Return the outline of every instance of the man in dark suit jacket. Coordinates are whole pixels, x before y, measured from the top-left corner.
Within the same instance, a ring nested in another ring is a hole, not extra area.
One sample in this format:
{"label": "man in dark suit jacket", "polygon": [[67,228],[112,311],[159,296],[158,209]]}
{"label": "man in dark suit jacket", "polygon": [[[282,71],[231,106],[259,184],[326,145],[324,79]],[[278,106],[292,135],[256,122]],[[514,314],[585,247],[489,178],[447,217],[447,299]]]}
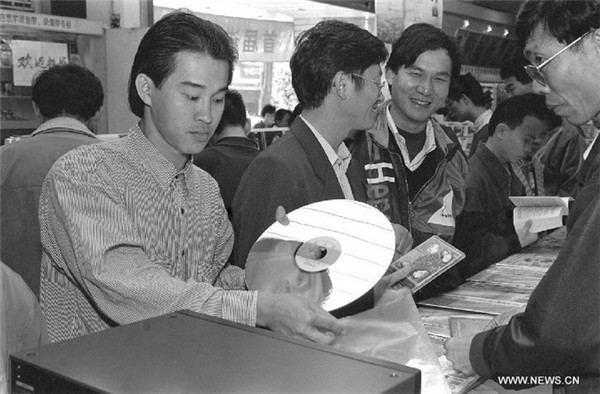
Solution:
{"label": "man in dark suit jacket", "polygon": [[[281,206],[288,212],[307,204],[330,199],[351,199],[366,202],[366,189],[358,168],[350,161],[351,155],[342,141],[354,130],[366,130],[373,126],[377,108],[383,100],[381,80],[382,72],[380,65],[386,58],[387,52],[383,43],[376,37],[355,25],[338,21],[323,21],[305,32],[298,38],[295,51],[291,59],[292,83],[303,109],[302,114],[295,119],[288,132],[253,161],[242,179],[233,202],[233,215],[235,235],[234,259],[237,264],[243,267],[249,252],[256,240],[274,221],[276,207]],[[358,306],[334,315],[340,316],[355,313],[373,305],[373,292],[358,300]]]}

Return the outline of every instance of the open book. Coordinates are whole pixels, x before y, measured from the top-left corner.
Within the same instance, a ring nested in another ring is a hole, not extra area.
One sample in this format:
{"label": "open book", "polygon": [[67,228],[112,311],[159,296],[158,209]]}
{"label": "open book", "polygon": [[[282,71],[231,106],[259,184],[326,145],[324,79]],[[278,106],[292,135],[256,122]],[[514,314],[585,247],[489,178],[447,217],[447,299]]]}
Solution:
{"label": "open book", "polygon": [[465,254],[439,237],[434,235],[392,263],[390,268],[404,271],[407,275],[400,282],[407,287],[414,293],[422,288],[438,276],[463,259]]}
{"label": "open book", "polygon": [[525,225],[528,220],[533,221],[529,232],[536,233],[547,230],[558,228],[563,225],[563,216],[568,215],[568,204],[571,197],[545,196],[526,196],[521,197],[509,197],[515,207],[513,215],[513,221],[516,231],[519,232]]}

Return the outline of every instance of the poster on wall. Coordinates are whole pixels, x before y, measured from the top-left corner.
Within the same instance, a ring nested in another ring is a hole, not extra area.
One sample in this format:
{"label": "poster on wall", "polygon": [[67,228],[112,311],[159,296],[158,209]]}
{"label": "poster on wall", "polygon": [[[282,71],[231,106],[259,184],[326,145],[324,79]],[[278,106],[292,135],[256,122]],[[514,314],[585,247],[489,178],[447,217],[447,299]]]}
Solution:
{"label": "poster on wall", "polygon": [[55,65],[68,63],[68,44],[64,43],[60,43],[36,41],[12,40],[11,45],[13,56],[13,84],[16,86],[31,86],[33,77],[39,72]]}
{"label": "poster on wall", "polygon": [[428,23],[440,28],[442,27],[443,0],[375,0],[376,21],[377,29],[377,36],[383,41],[390,44],[400,37],[403,30],[407,27],[415,23]]}

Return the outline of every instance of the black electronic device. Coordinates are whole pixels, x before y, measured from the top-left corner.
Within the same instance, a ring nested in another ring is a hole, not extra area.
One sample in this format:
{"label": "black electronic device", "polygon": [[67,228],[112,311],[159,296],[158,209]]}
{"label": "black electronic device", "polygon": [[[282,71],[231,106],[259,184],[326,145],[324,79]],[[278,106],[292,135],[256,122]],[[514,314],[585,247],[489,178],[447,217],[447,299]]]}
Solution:
{"label": "black electronic device", "polygon": [[77,393],[90,392],[113,393],[173,393],[178,392],[271,393],[326,393],[368,392],[387,393],[420,393],[421,374],[419,370],[399,364],[347,352],[291,338],[266,330],[247,326],[190,311],[181,311],[167,315],[149,319],[66,341],[55,343],[11,356],[11,387],[13,393]]}

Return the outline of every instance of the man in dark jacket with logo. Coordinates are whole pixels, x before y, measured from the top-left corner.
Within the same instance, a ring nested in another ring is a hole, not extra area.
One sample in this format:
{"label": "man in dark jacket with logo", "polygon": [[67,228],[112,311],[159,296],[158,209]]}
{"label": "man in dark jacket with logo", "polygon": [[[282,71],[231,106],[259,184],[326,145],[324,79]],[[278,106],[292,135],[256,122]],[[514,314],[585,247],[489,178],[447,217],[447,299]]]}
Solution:
{"label": "man in dark jacket with logo", "polygon": [[[379,109],[375,125],[366,133],[357,133],[348,141],[353,157],[360,165],[367,179],[368,202],[385,214],[392,223],[398,223],[411,231],[415,246],[435,234],[451,242],[455,232],[455,219],[462,210],[465,198],[467,163],[459,144],[452,141],[432,115],[440,108],[445,106],[451,79],[459,76],[461,64],[458,49],[452,39],[439,29],[429,24],[412,24],[392,46],[392,52],[386,66],[386,79],[391,91],[391,99]],[[461,282],[448,273],[443,280],[433,281],[424,290],[432,293],[457,286]]]}

